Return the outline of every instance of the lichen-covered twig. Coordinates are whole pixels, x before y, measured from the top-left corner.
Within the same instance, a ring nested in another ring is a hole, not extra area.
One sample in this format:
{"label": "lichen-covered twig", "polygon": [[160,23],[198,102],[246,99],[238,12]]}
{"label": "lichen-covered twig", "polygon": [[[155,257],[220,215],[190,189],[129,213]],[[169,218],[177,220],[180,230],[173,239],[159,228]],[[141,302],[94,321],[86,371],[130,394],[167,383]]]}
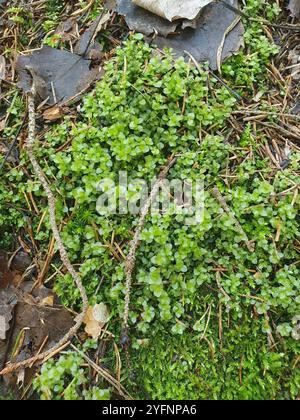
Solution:
{"label": "lichen-covered twig", "polygon": [[29,119],[28,132],[28,137],[26,146],[33,169],[36,176],[42,185],[47,196],[49,211],[51,227],[60,253],[61,259],[74,281],[81,295],[83,305],[81,314],[76,319],[75,324],[59,342],[50,349],[38,355],[20,362],[9,365],[0,372],[0,375],[5,375],[21,368],[25,368],[35,363],[43,361],[45,358],[59,349],[72,338],[76,335],[82,324],[88,308],[88,299],[80,277],[70,261],[69,257],[61,239],[59,229],[56,220],[55,210],[56,206],[55,202],[55,198],[49,186],[45,176],[35,156],[34,150],[35,138],[36,124],[34,94],[34,85],[31,92],[28,95],[28,115]]}
{"label": "lichen-covered twig", "polygon": [[223,197],[221,193],[217,187],[214,187],[212,191],[213,195],[218,201],[222,207],[225,212],[234,220],[236,228],[242,237],[248,250],[252,253],[255,251],[255,247],[251,241],[249,239],[246,233],[239,222],[235,216],[234,212],[230,209],[227,203],[225,198]]}
{"label": "lichen-covered twig", "polygon": [[125,305],[123,321],[123,335],[122,340],[125,347],[127,343],[127,336],[129,315],[130,299],[131,293],[132,277],[133,271],[135,267],[136,258],[136,254],[139,246],[141,233],[143,229],[145,222],[146,217],[149,211],[151,204],[156,197],[163,181],[171,168],[176,162],[176,158],[172,157],[167,164],[161,171],[158,177],[153,186],[150,194],[147,200],[141,210],[140,218],[135,232],[134,236],[129,245],[129,252],[125,261],[126,284],[125,293]]}

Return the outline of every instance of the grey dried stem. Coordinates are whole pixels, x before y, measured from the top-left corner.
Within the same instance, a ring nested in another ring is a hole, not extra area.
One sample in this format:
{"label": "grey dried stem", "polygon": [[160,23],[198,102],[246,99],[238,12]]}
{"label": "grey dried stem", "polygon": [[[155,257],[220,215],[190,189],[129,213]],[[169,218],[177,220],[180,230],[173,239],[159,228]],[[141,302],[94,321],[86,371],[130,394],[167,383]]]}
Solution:
{"label": "grey dried stem", "polygon": [[166,176],[171,168],[176,162],[176,158],[171,157],[169,161],[165,167],[161,171],[158,177],[153,186],[150,194],[147,200],[142,208],[140,218],[133,238],[129,245],[129,252],[125,261],[126,284],[125,291],[125,305],[123,321],[123,331],[125,334],[128,329],[129,312],[130,306],[130,301],[132,281],[132,277],[135,266],[136,260],[136,254],[139,246],[141,233],[145,224],[146,217],[149,211],[151,204],[154,200],[159,191],[161,185]]}
{"label": "grey dried stem", "polygon": [[80,276],[74,268],[69,258],[68,254],[62,241],[56,219],[56,205],[55,198],[49,186],[45,176],[35,156],[34,150],[35,146],[36,118],[34,96],[35,98],[35,89],[33,85],[30,95],[28,93],[28,116],[29,120],[28,129],[28,137],[26,145],[28,153],[35,175],[42,185],[47,196],[51,227],[60,253],[61,259],[63,263],[72,277],[80,293],[82,301],[82,312],[76,319],[75,324],[59,342],[51,348],[45,352],[20,362],[9,365],[0,372],[0,375],[8,374],[21,368],[25,368],[35,363],[43,361],[50,355],[54,353],[61,348],[71,339],[76,335],[82,324],[88,308],[88,298],[80,277]]}

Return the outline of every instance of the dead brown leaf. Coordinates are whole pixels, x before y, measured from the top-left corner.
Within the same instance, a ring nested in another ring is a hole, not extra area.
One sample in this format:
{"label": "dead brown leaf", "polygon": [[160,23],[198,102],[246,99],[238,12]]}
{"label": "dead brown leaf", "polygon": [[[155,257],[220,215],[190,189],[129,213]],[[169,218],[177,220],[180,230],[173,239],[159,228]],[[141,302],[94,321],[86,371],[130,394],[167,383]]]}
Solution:
{"label": "dead brown leaf", "polygon": [[86,326],[85,329],[86,333],[94,339],[98,338],[103,330],[103,328],[109,319],[109,314],[107,306],[103,303],[93,306],[89,306],[84,322]]}
{"label": "dead brown leaf", "polygon": [[50,121],[55,121],[62,117],[64,114],[61,107],[55,106],[44,111],[43,114],[44,119]]}

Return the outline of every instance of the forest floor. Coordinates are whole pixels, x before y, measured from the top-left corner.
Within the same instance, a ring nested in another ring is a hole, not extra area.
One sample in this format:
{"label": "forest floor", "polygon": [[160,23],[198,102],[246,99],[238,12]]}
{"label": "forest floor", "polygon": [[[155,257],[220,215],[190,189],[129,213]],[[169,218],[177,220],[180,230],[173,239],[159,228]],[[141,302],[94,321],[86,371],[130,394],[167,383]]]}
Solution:
{"label": "forest floor", "polygon": [[[104,9],[102,1],[0,1],[0,371],[0,399],[149,399],[294,400],[300,398],[300,220],[299,216],[300,156],[300,22],[289,14],[287,1],[247,0],[240,1],[245,30],[243,47],[214,71],[192,59],[175,59],[169,50],[156,50],[154,38],[148,45],[140,34],[130,32],[123,17]],[[37,64],[59,74],[78,51],[89,52],[93,67],[88,67],[80,55],[63,75],[60,87],[51,91],[52,104],[43,99],[46,87],[36,75],[34,61],[16,60],[17,55],[27,56],[43,46],[55,49],[54,55],[40,56]],[[191,208],[177,207],[173,196],[182,197],[184,192],[199,200]],[[86,71],[82,89],[74,90],[76,72]],[[34,81],[35,93],[28,88],[28,73]],[[71,56],[57,56],[57,50],[72,52]],[[150,214],[148,209],[158,199],[157,209]],[[98,42],[91,50],[91,35]],[[64,95],[63,105],[57,100]]]}

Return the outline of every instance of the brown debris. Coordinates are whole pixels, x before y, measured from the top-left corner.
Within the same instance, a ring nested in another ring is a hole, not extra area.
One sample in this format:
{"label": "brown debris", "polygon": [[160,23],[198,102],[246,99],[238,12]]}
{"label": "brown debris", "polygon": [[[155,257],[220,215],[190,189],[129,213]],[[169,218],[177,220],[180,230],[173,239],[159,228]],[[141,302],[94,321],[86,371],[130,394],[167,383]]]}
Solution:
{"label": "brown debris", "polygon": [[50,106],[58,103],[63,104],[86,88],[97,79],[101,76],[100,67],[90,68],[91,61],[75,54],[65,51],[55,49],[48,46],[44,46],[39,50],[27,56],[19,56],[16,67],[20,77],[19,87],[23,89],[25,93],[30,92],[33,82],[36,87],[36,100],[39,102],[46,101]]}
{"label": "brown debris", "polygon": [[[59,300],[55,293],[43,286],[36,288],[34,281],[25,281],[18,285],[19,274],[24,274],[31,264],[31,260],[27,254],[23,252],[16,253],[10,259],[6,253],[2,252],[0,254],[0,365],[1,370],[7,362],[12,363],[16,363],[34,356],[38,353],[42,346],[44,351],[52,347],[74,324],[73,316],[63,307],[59,304]],[[5,382],[7,386],[13,386],[20,378],[19,372],[5,377]],[[24,370],[24,381],[26,375]]]}
{"label": "brown debris", "polygon": [[[181,14],[184,19],[172,21],[162,17],[162,15],[166,16],[160,9],[159,16],[149,11],[154,9],[150,7],[149,10],[146,10],[126,0],[107,1],[107,6],[125,17],[125,19],[130,29],[140,32],[149,37],[152,34],[156,34],[155,43],[159,48],[172,48],[177,56],[186,56],[186,51],[190,54],[199,62],[209,62],[211,69],[215,70],[220,68],[220,63],[238,51],[243,44],[244,28],[240,18],[237,21],[237,14],[222,3],[216,3],[209,1],[200,2],[205,6],[200,13],[189,14],[191,10],[186,14]],[[228,4],[238,9],[238,0],[228,0]],[[186,20],[186,16],[194,17]],[[172,15],[167,14],[168,18],[172,18]],[[139,1],[135,3],[149,3]]]}
{"label": "brown debris", "polygon": [[300,16],[300,0],[289,0],[288,8],[292,17],[297,18]]}
{"label": "brown debris", "polygon": [[[19,86],[27,95],[31,90],[33,83],[35,87],[35,99],[38,103],[43,102],[49,105],[60,105],[64,104],[75,97],[90,86],[94,82],[100,78],[102,74],[102,69],[97,61],[92,59],[91,51],[95,52],[100,47],[94,43],[94,38],[103,27],[110,20],[110,13],[106,13],[101,15],[83,34],[79,39],[74,49],[74,53],[45,46],[29,55],[21,55],[17,58],[16,69],[19,75]],[[75,37],[76,27],[76,21],[72,18],[60,25],[57,29],[56,33],[71,40]],[[54,117],[50,114],[50,121]],[[100,56],[98,53],[97,57],[98,61]]]}
{"label": "brown debris", "polygon": [[[205,8],[199,17],[196,22],[196,29],[191,28],[187,28],[179,34],[170,38],[156,37],[155,43],[159,48],[172,47],[177,57],[186,55],[186,51],[192,55],[197,62],[209,62],[211,70],[215,70],[220,68],[220,63],[238,51],[243,45],[244,26],[239,18],[238,22],[236,13],[228,9],[221,3],[212,3]],[[239,3],[235,0],[231,0],[232,5],[237,7]]]}
{"label": "brown debris", "polygon": [[111,10],[115,11],[119,14],[124,16],[127,24],[130,30],[137,31],[142,33],[147,36],[149,36],[154,33],[157,33],[165,37],[175,32],[178,24],[175,22],[171,22],[166,20],[159,16],[154,15],[154,14],[135,5],[133,2],[125,0],[106,0],[106,7]]}

